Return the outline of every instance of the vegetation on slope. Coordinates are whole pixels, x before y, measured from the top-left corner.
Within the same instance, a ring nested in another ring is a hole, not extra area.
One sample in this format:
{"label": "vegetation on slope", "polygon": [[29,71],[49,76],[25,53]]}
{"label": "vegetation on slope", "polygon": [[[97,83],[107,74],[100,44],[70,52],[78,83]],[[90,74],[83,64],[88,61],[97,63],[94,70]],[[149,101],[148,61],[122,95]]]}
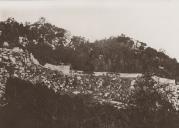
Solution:
{"label": "vegetation on slope", "polygon": [[[4,88],[6,103],[0,104],[0,126],[4,128],[81,128],[162,128],[178,128],[179,114],[170,98],[172,98],[172,92],[166,90],[167,85],[160,85],[156,84],[149,74],[145,74],[143,77],[138,79],[134,85],[132,90],[129,90],[129,84],[117,78],[118,76],[114,79],[110,77],[96,77],[88,75],[78,76],[65,76],[59,72],[51,71],[44,68],[42,66],[31,63],[28,52],[32,53],[39,61],[42,65],[46,63],[58,64],[65,63],[71,64],[73,69],[88,71],[128,72],[150,72],[167,77],[175,77],[177,73],[178,64],[176,60],[171,58],[162,52],[146,46],[146,44],[132,39],[124,35],[119,36],[93,42],[89,42],[84,38],[75,36],[71,37],[68,31],[50,24],[46,22],[44,18],[32,24],[27,23],[23,24],[19,23],[10,17],[7,21],[0,22],[0,32],[1,60],[0,64],[1,74],[1,84],[5,84]],[[25,50],[13,51],[13,47],[19,47]],[[113,105],[114,101],[123,102],[117,106]],[[104,100],[113,102],[100,102]],[[78,94],[72,93],[73,92],[78,92]]]}
{"label": "vegetation on slope", "polygon": [[71,64],[73,69],[87,71],[98,71],[119,72],[123,72],[132,73],[137,72],[142,73],[147,72],[151,72],[163,77],[173,78],[179,75],[179,65],[175,58],[171,58],[162,51],[158,51],[150,47],[147,47],[145,43],[135,40],[122,34],[121,36],[107,38],[109,39],[98,40],[94,42],[91,42],[82,37],[73,36],[66,30],[55,26],[47,22],[44,18],[40,18],[40,20],[34,23],[29,23],[23,24],[18,22],[12,18],[10,18],[5,21],[0,21],[0,46],[12,48],[17,46],[27,50],[35,56],[39,61],[42,65],[46,63],[56,64],[55,65],[63,63],[67,64]]}

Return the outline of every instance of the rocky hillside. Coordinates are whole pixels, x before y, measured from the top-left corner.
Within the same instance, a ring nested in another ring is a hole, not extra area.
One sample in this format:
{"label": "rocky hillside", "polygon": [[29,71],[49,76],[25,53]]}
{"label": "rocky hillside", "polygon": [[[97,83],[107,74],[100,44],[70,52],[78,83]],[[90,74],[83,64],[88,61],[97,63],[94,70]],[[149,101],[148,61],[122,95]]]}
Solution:
{"label": "rocky hillside", "polygon": [[[179,85],[175,85],[174,78],[178,76],[179,72],[179,65],[175,58],[171,58],[163,52],[149,47],[144,43],[123,35],[93,42],[89,42],[84,38],[76,36],[72,36],[67,30],[60,28],[49,23],[43,18],[34,23],[28,23],[22,24],[11,18],[6,21],[0,22],[0,127],[7,128],[99,128],[170,128],[178,128],[179,116],[178,111],[179,107],[178,96]],[[71,64],[73,72],[65,74],[63,72],[46,68],[46,64],[51,66],[63,64]]]}

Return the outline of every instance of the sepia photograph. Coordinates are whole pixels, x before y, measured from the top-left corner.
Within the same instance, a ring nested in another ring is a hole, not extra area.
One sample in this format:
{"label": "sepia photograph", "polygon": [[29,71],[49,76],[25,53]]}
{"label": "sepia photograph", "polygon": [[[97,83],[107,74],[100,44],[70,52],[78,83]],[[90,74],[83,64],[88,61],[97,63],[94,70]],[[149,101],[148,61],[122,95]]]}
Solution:
{"label": "sepia photograph", "polygon": [[179,128],[179,27],[179,1],[175,0],[0,0],[0,128]]}

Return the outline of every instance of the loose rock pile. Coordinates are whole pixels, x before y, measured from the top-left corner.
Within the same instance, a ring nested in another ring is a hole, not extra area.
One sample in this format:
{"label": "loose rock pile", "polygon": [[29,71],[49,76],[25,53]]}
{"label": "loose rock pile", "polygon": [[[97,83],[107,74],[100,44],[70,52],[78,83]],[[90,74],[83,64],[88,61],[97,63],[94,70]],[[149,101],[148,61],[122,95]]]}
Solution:
{"label": "loose rock pile", "polygon": [[3,97],[5,89],[6,80],[10,77],[15,77],[20,78],[20,79],[29,81],[35,85],[37,83],[42,83],[48,87],[49,88],[53,89],[56,93],[74,95],[81,93],[79,94],[85,94],[90,95],[95,99],[101,102],[101,103],[106,102],[113,104],[117,107],[124,107],[127,102],[127,100],[131,93],[134,88],[131,84],[134,81],[131,79],[125,79],[121,78],[119,74],[113,75],[101,75],[97,76],[93,74],[74,74],[66,75],[61,72],[57,71],[53,71],[49,69],[44,67],[41,65],[35,64],[31,58],[29,53],[18,48],[11,49],[1,48],[0,51],[0,97]]}

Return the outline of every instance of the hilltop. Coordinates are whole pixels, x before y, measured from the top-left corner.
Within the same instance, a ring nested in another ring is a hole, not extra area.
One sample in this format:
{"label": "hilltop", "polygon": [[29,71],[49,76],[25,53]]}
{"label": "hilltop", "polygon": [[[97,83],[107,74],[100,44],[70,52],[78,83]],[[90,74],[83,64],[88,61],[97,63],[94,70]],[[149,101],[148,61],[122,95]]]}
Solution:
{"label": "hilltop", "polygon": [[19,47],[28,51],[28,52],[33,54],[35,58],[39,61],[42,66],[48,63],[56,65],[65,64],[70,64],[73,70],[80,70],[88,72],[95,72],[93,71],[102,72],[112,72],[135,73],[141,73],[150,72],[162,77],[170,78],[174,78],[178,77],[179,71],[179,65],[176,59],[172,58],[167,55],[162,51],[158,51],[155,49],[150,47],[145,43],[131,38],[123,34],[117,37],[111,37],[107,39],[98,40],[91,42],[83,37],[74,36],[68,31],[66,29],[60,28],[47,22],[45,18],[40,18],[38,22],[32,23],[18,23],[14,18],[10,18],[5,21],[0,21],[0,47],[6,47],[8,48]]}

